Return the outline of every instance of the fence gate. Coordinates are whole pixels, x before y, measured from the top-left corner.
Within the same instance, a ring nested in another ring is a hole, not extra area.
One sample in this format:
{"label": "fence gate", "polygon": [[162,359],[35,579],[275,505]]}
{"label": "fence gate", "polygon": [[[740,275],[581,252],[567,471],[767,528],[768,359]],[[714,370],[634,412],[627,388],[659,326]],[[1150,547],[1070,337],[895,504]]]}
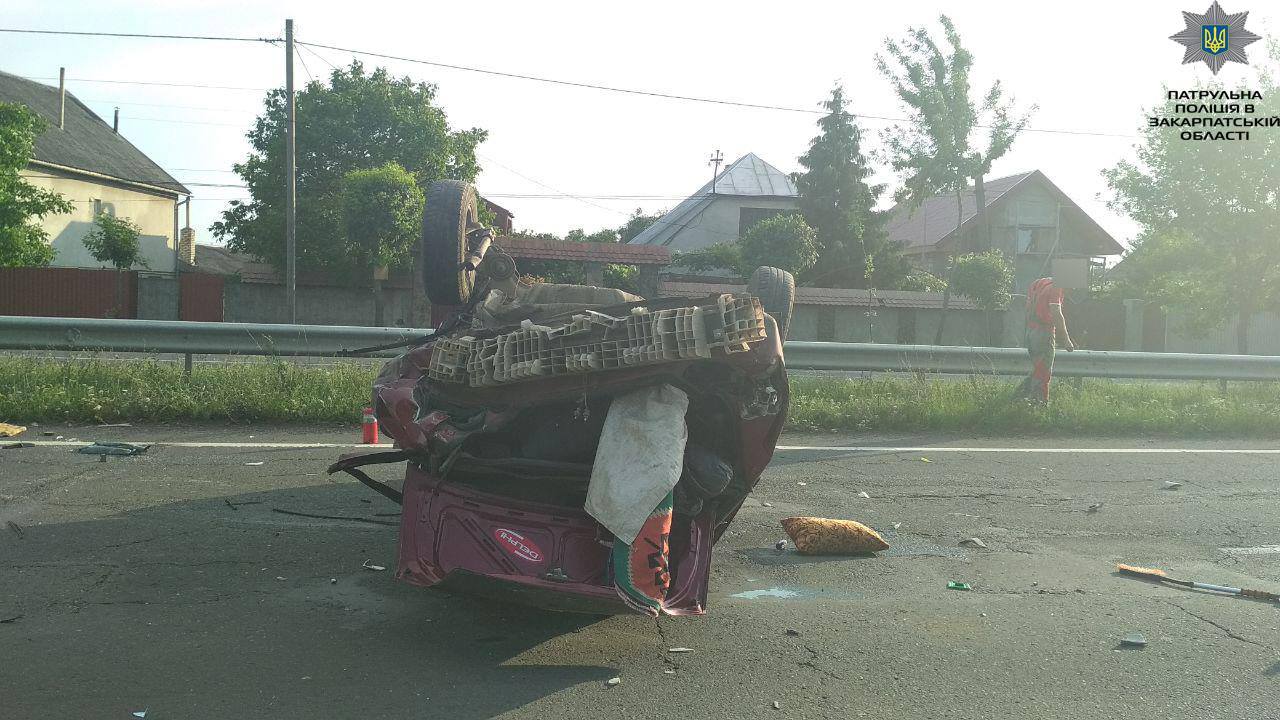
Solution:
{"label": "fence gate", "polygon": [[223,299],[224,279],[221,275],[202,273],[183,272],[179,274],[180,306],[179,319],[184,321],[223,322]]}

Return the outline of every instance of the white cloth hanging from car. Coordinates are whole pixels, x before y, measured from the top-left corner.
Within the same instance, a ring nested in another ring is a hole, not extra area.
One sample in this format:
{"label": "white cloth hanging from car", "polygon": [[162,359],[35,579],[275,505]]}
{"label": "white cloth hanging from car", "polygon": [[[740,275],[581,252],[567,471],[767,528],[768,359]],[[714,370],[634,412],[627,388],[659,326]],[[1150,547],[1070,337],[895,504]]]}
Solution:
{"label": "white cloth hanging from car", "polygon": [[585,506],[585,510],[618,538],[629,544],[633,543],[645,521],[659,503],[674,487],[681,476],[687,435],[685,416],[689,402],[686,392],[665,383],[614,397],[604,423],[592,470]]}

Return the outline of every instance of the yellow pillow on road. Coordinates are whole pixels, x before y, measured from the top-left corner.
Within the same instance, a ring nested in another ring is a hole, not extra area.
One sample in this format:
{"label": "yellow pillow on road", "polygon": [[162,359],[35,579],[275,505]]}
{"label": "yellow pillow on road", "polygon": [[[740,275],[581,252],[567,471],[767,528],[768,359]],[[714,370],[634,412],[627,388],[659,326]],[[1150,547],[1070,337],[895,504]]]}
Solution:
{"label": "yellow pillow on road", "polygon": [[809,517],[791,517],[780,520],[784,530],[794,543],[799,553],[811,555],[838,554],[864,554],[886,549],[890,546],[876,531],[856,521]]}

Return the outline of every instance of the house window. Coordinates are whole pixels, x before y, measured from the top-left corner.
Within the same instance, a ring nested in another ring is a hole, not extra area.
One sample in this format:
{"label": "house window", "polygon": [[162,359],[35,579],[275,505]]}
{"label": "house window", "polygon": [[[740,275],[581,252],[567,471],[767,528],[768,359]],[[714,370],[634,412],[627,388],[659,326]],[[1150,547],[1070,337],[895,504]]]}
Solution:
{"label": "house window", "polygon": [[755,225],[764,220],[780,215],[796,213],[792,210],[773,208],[762,208],[742,207],[740,210],[738,236],[741,237]]}
{"label": "house window", "polygon": [[1037,254],[1049,253],[1053,249],[1056,238],[1056,229],[1052,227],[1031,227],[1021,226],[1016,229],[1017,244],[1016,249],[1017,254]]}
{"label": "house window", "polygon": [[93,216],[95,218],[99,215],[105,213],[110,216],[115,217],[115,211],[114,204],[102,201],[101,199],[92,199]]}

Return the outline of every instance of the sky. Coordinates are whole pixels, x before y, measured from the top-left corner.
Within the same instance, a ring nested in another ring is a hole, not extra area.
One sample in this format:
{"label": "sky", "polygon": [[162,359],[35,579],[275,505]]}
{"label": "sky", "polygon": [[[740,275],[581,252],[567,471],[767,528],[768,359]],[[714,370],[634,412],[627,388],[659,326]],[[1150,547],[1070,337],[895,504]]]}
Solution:
{"label": "sky", "polygon": [[[836,3],[699,2],[591,3],[468,2],[211,2],[46,0],[38,3],[0,0],[0,28],[281,38],[285,18],[294,18],[298,40],[446,63],[597,85],[815,110],[836,83],[843,84],[855,113],[902,118],[903,110],[874,63],[886,37],[901,38],[909,26],[924,24],[936,30],[938,13],[949,14],[974,57],[974,95],[998,78],[1020,107],[1036,106],[1030,128],[993,168],[992,178],[1040,169],[1126,246],[1136,232],[1132,221],[1108,209],[1102,170],[1132,156],[1145,109],[1162,102],[1163,87],[1189,88],[1212,77],[1204,64],[1180,65],[1183,48],[1167,37],[1183,28],[1181,11],[1204,12],[1210,0],[1107,3],[952,2]],[[699,103],[563,86],[362,56],[364,63],[438,85],[438,100],[454,128],[483,127],[490,137],[479,149],[478,191],[514,212],[518,229],[558,233],[620,226],[636,207],[651,212],[668,209],[710,180],[709,156],[718,149],[730,161],[751,152],[789,173],[817,130],[817,114]],[[244,135],[261,108],[266,89],[284,85],[284,52],[281,44],[0,34],[0,69],[57,85],[58,67],[67,67],[68,89],[108,121],[119,106],[122,134],[178,179],[186,183],[236,184],[231,167],[250,152]],[[216,242],[208,229],[231,199],[247,197],[243,189],[193,184],[192,223],[200,243]],[[1261,63],[1280,19],[1275,3],[1226,0],[1226,12],[1250,11],[1248,29],[1264,37],[1247,50],[1254,68]],[[299,84],[350,62],[350,52],[302,49],[295,70]],[[893,121],[862,120],[864,147],[874,154]],[[1216,78],[1232,86],[1250,77],[1249,67],[1229,63]],[[892,171],[877,161],[875,179],[888,185],[884,204],[898,183]]]}

